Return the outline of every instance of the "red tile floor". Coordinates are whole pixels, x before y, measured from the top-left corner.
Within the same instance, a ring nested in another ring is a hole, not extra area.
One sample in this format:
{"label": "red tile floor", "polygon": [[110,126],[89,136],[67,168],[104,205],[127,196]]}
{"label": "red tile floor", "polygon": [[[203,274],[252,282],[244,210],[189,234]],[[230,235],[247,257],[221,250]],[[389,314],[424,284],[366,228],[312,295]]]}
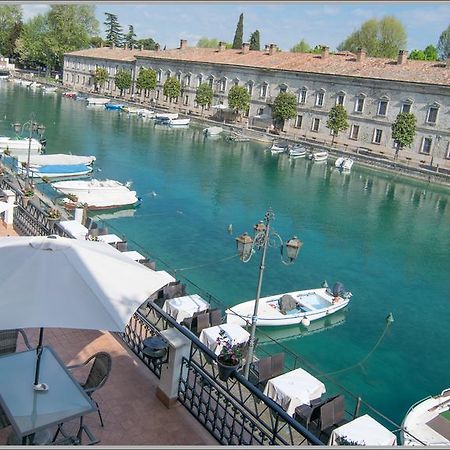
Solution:
{"label": "red tile floor", "polygon": [[[106,351],[112,355],[112,367],[109,379],[104,386],[92,395],[100,407],[105,426],[101,427],[97,411],[86,415],[84,421],[96,438],[100,439],[100,445],[218,445],[217,441],[190,414],[181,404],[168,410],[156,397],[156,390],[159,380],[128,348],[118,337],[107,332],[66,329],[44,329],[44,345],[50,345],[67,365],[79,364],[98,351]],[[32,346],[36,346],[38,335],[37,330],[25,330]],[[7,427],[0,431],[0,446],[5,444],[12,427]],[[68,430],[75,430],[79,420],[68,424]],[[74,372],[75,377],[83,381],[82,371]],[[24,348],[22,339],[19,335],[19,350]],[[88,444],[85,436],[82,445]]]}

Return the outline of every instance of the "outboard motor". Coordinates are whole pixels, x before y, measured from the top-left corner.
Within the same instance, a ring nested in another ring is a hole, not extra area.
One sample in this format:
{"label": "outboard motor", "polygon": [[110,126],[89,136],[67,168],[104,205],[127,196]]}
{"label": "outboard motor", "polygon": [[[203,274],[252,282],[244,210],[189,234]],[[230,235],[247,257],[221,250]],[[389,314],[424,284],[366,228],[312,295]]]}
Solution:
{"label": "outboard motor", "polygon": [[341,282],[337,282],[333,285],[332,292],[335,297],[339,296],[342,297],[345,295],[345,290],[344,286]]}

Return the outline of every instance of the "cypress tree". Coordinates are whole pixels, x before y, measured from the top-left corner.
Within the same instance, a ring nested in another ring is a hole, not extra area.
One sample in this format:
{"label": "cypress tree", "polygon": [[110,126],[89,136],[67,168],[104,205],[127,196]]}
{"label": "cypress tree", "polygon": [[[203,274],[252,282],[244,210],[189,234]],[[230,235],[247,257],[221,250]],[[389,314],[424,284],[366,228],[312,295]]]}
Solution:
{"label": "cypress tree", "polygon": [[123,35],[122,32],[122,28],[119,23],[117,15],[110,13],[105,13],[106,17],[104,24],[106,27],[106,41],[109,45],[113,44],[117,46],[121,45]]}
{"label": "cypress tree", "polygon": [[250,39],[250,50],[260,50],[260,35],[259,30],[256,30],[251,34]]}
{"label": "cypress tree", "polygon": [[235,49],[240,49],[242,48],[243,40],[243,13],[241,13],[239,19],[234,37],[232,48]]}

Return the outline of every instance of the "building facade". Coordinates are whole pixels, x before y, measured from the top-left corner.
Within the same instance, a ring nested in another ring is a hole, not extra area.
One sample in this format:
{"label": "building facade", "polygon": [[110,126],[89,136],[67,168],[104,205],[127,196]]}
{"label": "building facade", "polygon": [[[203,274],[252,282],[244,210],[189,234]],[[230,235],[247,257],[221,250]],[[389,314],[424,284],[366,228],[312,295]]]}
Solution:
{"label": "building facade", "polygon": [[[63,80],[65,87],[94,91],[94,75],[96,67],[105,67],[110,77],[100,91],[113,96],[120,96],[113,80],[118,70],[127,70],[132,74],[133,86],[123,94],[126,99],[132,97],[148,104],[177,110],[187,114],[199,114],[201,109],[195,102],[196,90],[201,83],[210,83],[214,93],[213,105],[202,112],[208,116],[219,115],[227,105],[227,94],[233,85],[245,86],[251,95],[251,105],[246,120],[250,127],[267,128],[271,125],[271,105],[280,92],[292,92],[298,100],[297,117],[286,122],[284,132],[286,137],[316,139],[320,142],[331,142],[332,136],[326,125],[329,111],[335,104],[342,104],[349,115],[349,128],[339,134],[335,141],[338,146],[364,149],[380,155],[394,156],[396,150],[390,127],[400,112],[412,112],[417,118],[417,133],[412,147],[401,150],[399,157],[401,161],[450,169],[450,65],[446,62],[407,60],[407,51],[400,51],[397,60],[367,57],[361,49],[356,55],[348,52],[331,54],[325,46],[321,55],[284,52],[278,51],[274,44],[270,44],[262,51],[249,50],[249,45],[245,42],[241,50],[226,49],[222,42],[217,49],[190,48],[183,39],[178,49],[148,51],[104,47],[73,52],[65,55]],[[139,92],[134,83],[141,67],[154,69],[157,75],[157,88],[151,92]],[[176,76],[182,86],[180,98],[173,100],[163,97],[163,86],[168,77]]]}

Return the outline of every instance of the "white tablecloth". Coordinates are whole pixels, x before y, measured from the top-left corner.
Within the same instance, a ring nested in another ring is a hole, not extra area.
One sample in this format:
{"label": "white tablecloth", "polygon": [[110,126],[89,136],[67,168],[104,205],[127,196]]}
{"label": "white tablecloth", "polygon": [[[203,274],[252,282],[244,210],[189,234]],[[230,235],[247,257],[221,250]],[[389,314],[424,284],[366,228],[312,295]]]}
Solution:
{"label": "white tablecloth", "polygon": [[355,445],[386,446],[390,446],[397,445],[396,436],[390,431],[370,416],[366,414],[353,420],[338,428],[332,431],[328,445],[340,445],[337,441],[337,437],[344,437],[348,441],[355,442]]}
{"label": "white tablecloth", "polygon": [[119,242],[123,242],[123,239],[118,236],[114,234],[107,234],[105,235],[100,235],[98,236],[98,240],[109,244],[115,244]]}
{"label": "white tablecloth", "polygon": [[147,259],[147,258],[138,252],[136,251],[126,251],[124,252],[120,252],[124,255],[134,260],[135,261],[139,262],[144,260]]}
{"label": "white tablecloth", "polygon": [[326,392],[325,384],[303,369],[299,368],[269,380],[265,387],[264,394],[271,398],[283,408],[289,415],[293,416],[296,407],[302,404],[310,404],[311,400],[319,397]]}
{"label": "white tablecloth", "polygon": [[209,307],[209,303],[196,294],[186,296],[174,298],[167,300],[164,305],[164,310],[180,323],[186,318],[192,317],[195,313],[207,310]]}
{"label": "white tablecloth", "polygon": [[88,229],[83,225],[77,221],[75,220],[69,220],[65,221],[61,221],[59,222],[59,226],[71,236],[72,238],[85,240],[88,233]]}
{"label": "white tablecloth", "polygon": [[230,338],[232,345],[244,344],[250,339],[250,334],[243,328],[239,325],[235,324],[227,323],[220,325],[204,329],[201,333],[199,339],[204,344],[208,347],[218,355],[221,353],[222,346],[217,344],[217,339],[219,336],[220,330],[224,330],[225,332]]}

